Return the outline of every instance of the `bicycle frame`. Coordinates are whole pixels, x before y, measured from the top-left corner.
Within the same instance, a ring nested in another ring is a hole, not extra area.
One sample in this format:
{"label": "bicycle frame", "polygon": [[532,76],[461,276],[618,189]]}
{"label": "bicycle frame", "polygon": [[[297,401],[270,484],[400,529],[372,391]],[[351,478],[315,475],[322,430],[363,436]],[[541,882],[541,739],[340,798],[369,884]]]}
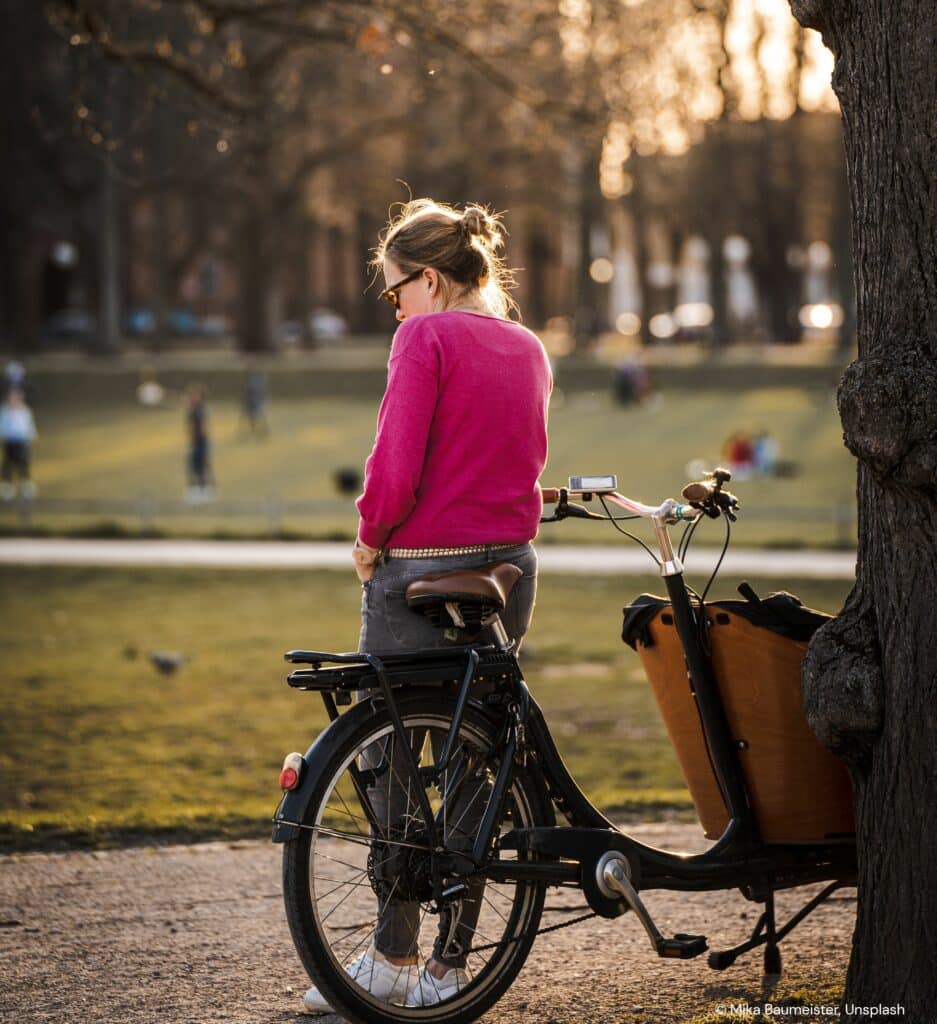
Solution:
{"label": "bicycle frame", "polygon": [[[691,856],[648,847],[620,830],[595,807],[577,785],[558,752],[542,712],[530,694],[511,644],[427,650],[386,655],[291,651],[287,660],[314,666],[292,672],[290,685],[320,691],[331,719],[340,715],[336,703],[350,703],[352,690],[364,690],[387,706],[401,748],[408,752],[408,767],[428,828],[430,844],[436,849],[438,838],[425,791],[427,777],[410,748],[396,705],[395,689],[402,686],[456,687],[453,718],[436,771],[442,771],[452,755],[467,702],[500,706],[503,726],[498,769],[471,855],[475,870],[493,880],[580,884],[594,913],[615,918],[629,907],[637,913],[659,956],[693,957],[706,948],[703,937],[685,936],[663,939],[637,895],[637,890],[663,889],[699,891],[740,888],[748,898],[765,903],[766,910],[750,941],[725,954],[712,954],[711,966],[728,966],[739,952],[766,943],[766,960],[777,955],[776,942],[837,887],[855,883],[855,845],[766,845],[760,836],[734,741],[700,634],[699,617],[705,610],[693,606],[684,582],[684,569],[672,546],[667,525],[694,519],[699,512],[669,500],[658,507],[642,505],[615,492],[603,496],[628,512],[650,519],[658,541],[661,569],[716,781],[730,817],[722,836],[705,852]],[[564,813],[569,825],[516,829],[498,838],[501,813],[510,789],[515,759],[534,758],[556,806]],[[819,880],[833,882],[780,931],[774,929],[773,892]],[[289,841],[303,826],[304,786],[285,794],[275,818],[274,841]],[[611,855],[627,862],[629,880],[614,894],[601,884],[602,866]],[[498,851],[512,849],[538,855],[532,859],[500,860]],[[478,683],[491,682],[488,695],[477,696]],[[362,788],[358,790],[364,812],[372,820]],[[327,662],[345,667],[323,670]]]}

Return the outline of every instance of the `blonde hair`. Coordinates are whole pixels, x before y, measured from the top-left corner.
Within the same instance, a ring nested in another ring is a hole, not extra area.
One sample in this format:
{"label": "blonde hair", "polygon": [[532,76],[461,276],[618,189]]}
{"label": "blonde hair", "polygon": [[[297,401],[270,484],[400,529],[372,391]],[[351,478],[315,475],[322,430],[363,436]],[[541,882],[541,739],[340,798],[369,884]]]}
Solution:
{"label": "blonde hair", "polygon": [[392,218],[382,235],[371,264],[379,270],[388,258],[406,275],[427,266],[436,269],[450,282],[462,288],[457,294],[478,287],[490,309],[497,315],[505,318],[514,313],[519,319],[519,308],[509,292],[515,285],[513,272],[506,267],[498,251],[503,245],[504,229],[499,216],[479,205],[469,204],[462,210],[423,197],[400,205],[400,212]]}

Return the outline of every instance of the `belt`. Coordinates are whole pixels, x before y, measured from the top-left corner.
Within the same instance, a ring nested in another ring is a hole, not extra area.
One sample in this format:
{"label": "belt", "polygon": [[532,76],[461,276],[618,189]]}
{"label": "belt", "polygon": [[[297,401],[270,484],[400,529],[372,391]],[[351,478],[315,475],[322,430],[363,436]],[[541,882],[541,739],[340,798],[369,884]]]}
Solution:
{"label": "belt", "polygon": [[522,546],[525,542],[513,542],[515,543],[483,544],[446,548],[391,548],[384,550],[383,555],[386,558],[423,559],[485,553],[493,551],[505,550]]}

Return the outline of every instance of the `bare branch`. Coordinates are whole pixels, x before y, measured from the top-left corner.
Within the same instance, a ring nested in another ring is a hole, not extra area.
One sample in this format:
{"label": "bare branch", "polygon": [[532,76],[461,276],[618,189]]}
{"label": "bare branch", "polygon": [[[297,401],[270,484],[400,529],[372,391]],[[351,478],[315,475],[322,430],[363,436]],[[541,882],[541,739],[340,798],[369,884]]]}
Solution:
{"label": "bare branch", "polygon": [[350,45],[353,41],[346,32],[338,30],[332,32],[276,23],[262,23],[258,26],[281,34],[283,38],[264,54],[250,63],[248,71],[255,80],[262,79],[290,56],[301,50],[318,44],[331,43],[342,45]]}
{"label": "bare branch", "polygon": [[256,101],[217,86],[197,63],[189,60],[176,50],[165,53],[148,44],[135,44],[116,41],[102,17],[79,0],[60,0],[60,6],[69,12],[72,25],[77,32],[88,34],[96,47],[107,57],[122,63],[140,66],[157,66],[173,74],[196,92],[210,99],[223,110],[242,117],[257,112]]}
{"label": "bare branch", "polygon": [[299,9],[303,6],[300,0],[170,0],[174,5],[192,4],[211,17],[216,24],[243,19],[253,20],[258,17]]}
{"label": "bare branch", "polygon": [[[460,38],[446,31],[432,20],[409,19],[401,25],[418,34],[423,40],[439,44],[462,59],[466,64],[501,91],[514,98],[540,116],[556,116],[579,127],[587,127],[593,119],[592,114],[578,105],[550,99],[540,90],[527,87],[509,75],[502,72],[485,59]],[[385,16],[394,17],[390,13],[385,11]]]}
{"label": "bare branch", "polygon": [[295,197],[298,186],[312,171],[342,158],[360,147],[366,142],[378,137],[406,127],[411,123],[408,117],[389,117],[370,120],[359,125],[353,130],[321,147],[306,153],[291,175],[289,181],[278,189],[276,203],[281,207],[287,207]]}

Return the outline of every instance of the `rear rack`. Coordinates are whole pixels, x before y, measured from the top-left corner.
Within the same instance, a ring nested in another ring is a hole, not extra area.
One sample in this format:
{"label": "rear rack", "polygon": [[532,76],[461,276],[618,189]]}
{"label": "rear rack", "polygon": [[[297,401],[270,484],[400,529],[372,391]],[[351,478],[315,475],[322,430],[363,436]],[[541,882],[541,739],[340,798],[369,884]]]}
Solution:
{"label": "rear rack", "polygon": [[504,650],[494,645],[427,649],[403,652],[335,653],[301,650],[286,652],[285,661],[294,664],[308,664],[310,668],[296,669],[288,675],[287,682],[291,687],[313,692],[348,691],[377,688],[379,683],[375,669],[366,657],[378,658],[390,687],[419,684],[460,684],[465,676],[467,665],[473,653],[479,658],[473,678],[475,682],[507,678],[513,672],[515,663],[513,649]]}

